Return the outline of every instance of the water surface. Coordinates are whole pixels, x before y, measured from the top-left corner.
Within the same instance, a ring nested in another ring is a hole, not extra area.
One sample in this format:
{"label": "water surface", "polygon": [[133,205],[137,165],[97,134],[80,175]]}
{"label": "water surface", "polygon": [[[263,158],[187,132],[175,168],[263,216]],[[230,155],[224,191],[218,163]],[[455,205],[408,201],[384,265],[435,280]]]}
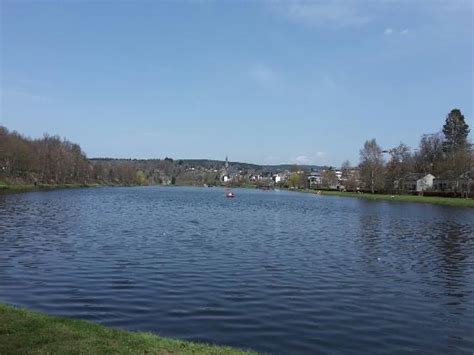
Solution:
{"label": "water surface", "polygon": [[378,202],[277,191],[236,190],[236,199],[225,199],[223,189],[215,188],[104,188],[52,191],[0,196],[0,301],[53,314],[80,318],[122,328],[155,332],[165,336],[223,344],[273,353],[355,352],[360,353],[472,353],[474,348],[474,217],[472,210],[440,206],[389,202]]}

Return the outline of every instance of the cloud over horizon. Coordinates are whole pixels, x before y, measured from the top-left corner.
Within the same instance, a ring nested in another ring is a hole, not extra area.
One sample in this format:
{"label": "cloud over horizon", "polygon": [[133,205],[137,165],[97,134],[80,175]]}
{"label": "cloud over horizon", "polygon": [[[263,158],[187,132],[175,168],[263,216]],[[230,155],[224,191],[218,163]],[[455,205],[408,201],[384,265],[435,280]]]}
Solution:
{"label": "cloud over horizon", "polygon": [[289,21],[311,27],[338,28],[360,26],[364,25],[370,22],[373,17],[367,13],[363,11],[358,2],[352,1],[333,0],[328,2],[316,1],[293,1],[271,2],[274,11],[287,18]]}

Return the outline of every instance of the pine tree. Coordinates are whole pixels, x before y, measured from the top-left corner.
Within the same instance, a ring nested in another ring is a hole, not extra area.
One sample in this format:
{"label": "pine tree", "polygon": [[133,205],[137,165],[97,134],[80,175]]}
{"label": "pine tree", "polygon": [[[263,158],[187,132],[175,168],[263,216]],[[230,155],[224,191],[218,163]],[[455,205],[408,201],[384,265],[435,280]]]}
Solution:
{"label": "pine tree", "polygon": [[466,147],[467,143],[467,138],[470,131],[469,126],[465,121],[464,116],[459,109],[453,109],[448,115],[444,124],[443,129],[444,137],[445,135],[444,150],[447,152],[454,152]]}

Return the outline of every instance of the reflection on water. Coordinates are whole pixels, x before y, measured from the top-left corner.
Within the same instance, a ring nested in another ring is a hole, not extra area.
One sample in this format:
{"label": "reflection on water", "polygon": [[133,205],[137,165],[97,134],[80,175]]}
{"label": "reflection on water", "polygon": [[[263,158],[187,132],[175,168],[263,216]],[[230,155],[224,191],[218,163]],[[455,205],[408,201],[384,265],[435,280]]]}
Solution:
{"label": "reflection on water", "polygon": [[238,190],[236,199],[225,199],[222,189],[180,188],[102,188],[0,196],[0,301],[57,314],[93,320],[107,325],[158,332],[162,335],[251,348],[261,351],[279,353],[350,352],[372,353],[391,352],[472,353],[474,347],[474,218],[471,210],[437,206],[369,201],[284,192]]}

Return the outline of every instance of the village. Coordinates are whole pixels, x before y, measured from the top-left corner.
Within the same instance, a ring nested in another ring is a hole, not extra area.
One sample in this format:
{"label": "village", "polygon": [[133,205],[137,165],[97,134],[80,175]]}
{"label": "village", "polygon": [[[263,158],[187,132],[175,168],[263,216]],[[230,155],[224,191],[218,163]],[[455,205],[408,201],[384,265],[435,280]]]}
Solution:
{"label": "village", "polygon": [[[239,163],[235,165],[229,162],[227,156],[220,168],[207,168],[200,165],[188,166],[182,176],[192,176],[195,183],[205,181],[203,184],[208,187],[217,185],[226,186],[250,186],[274,188],[303,189],[326,190],[358,192],[367,192],[360,177],[360,167],[354,167],[337,168],[331,167],[300,167],[295,165],[288,169],[276,167],[262,167],[250,169],[239,169]],[[392,186],[386,185],[384,191],[399,194],[440,195],[451,195],[457,192],[461,193],[466,197],[471,197],[474,191],[474,169],[465,172],[457,177],[449,173],[443,174],[437,177],[429,173],[421,173],[409,172],[391,182]],[[164,184],[171,184],[169,177]],[[214,179],[205,179],[212,175]]]}

